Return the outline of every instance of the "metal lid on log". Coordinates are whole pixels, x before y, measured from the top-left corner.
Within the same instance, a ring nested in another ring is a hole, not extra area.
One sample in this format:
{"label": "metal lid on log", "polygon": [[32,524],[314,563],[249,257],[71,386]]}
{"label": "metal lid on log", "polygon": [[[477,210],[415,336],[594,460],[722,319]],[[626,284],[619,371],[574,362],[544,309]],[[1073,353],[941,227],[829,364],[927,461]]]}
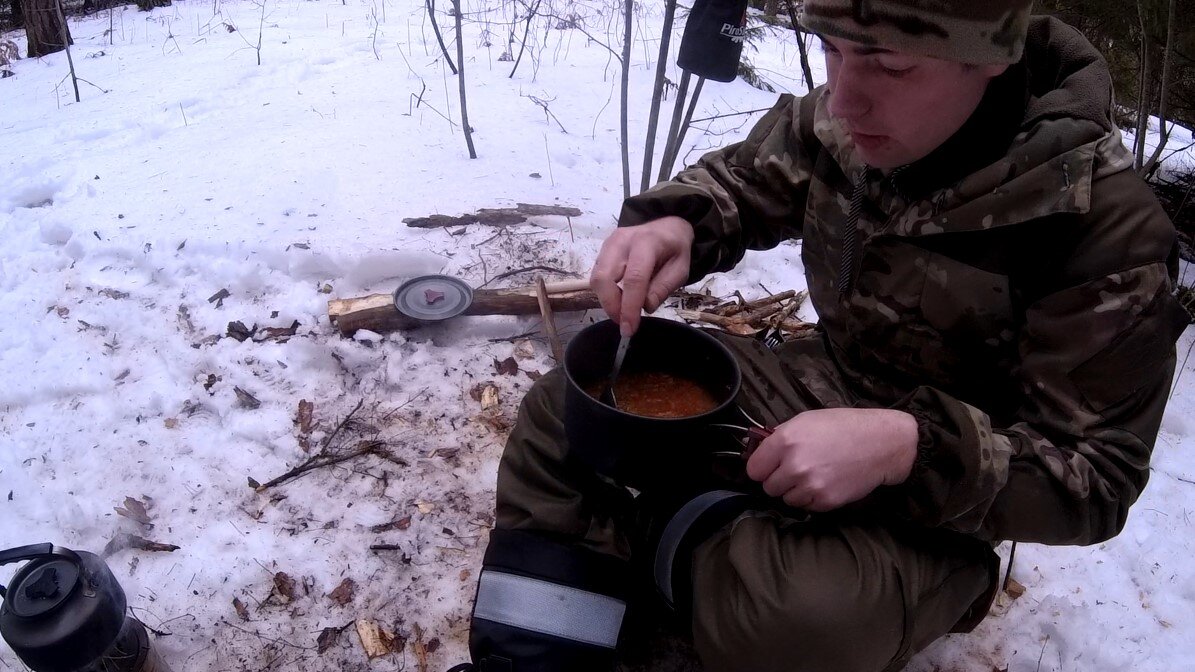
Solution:
{"label": "metal lid on log", "polygon": [[464,282],[454,277],[442,275],[428,275],[414,278],[401,285],[395,293],[395,305],[400,313],[414,319],[426,321],[435,321],[447,319],[461,314],[470,306],[473,297],[472,289]]}

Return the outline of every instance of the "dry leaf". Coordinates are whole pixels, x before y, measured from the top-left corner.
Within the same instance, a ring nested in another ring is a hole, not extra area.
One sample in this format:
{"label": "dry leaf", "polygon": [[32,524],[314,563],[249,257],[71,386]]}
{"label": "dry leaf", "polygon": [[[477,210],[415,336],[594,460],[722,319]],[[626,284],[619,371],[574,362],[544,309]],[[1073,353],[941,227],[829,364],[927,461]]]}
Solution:
{"label": "dry leaf", "polygon": [[477,415],[477,420],[497,433],[502,434],[510,430],[513,426],[511,421],[502,415],[496,414],[483,414]]}
{"label": "dry leaf", "polygon": [[236,612],[242,621],[249,621],[249,613],[245,604],[238,598],[233,597],[232,604]]}
{"label": "dry leaf", "polygon": [[234,391],[237,397],[240,406],[249,410],[255,410],[261,406],[261,402],[251,394],[238,386],[234,386]]}
{"label": "dry leaf", "polygon": [[537,381],[544,375],[542,372],[533,370],[526,370],[524,372],[527,377],[533,381]]}
{"label": "dry leaf", "polygon": [[465,582],[469,579],[471,575],[471,571],[468,569],[462,569],[459,574],[459,579],[461,582]]}
{"label": "dry leaf", "polygon": [[340,606],[344,606],[353,599],[355,593],[356,583],[350,578],[345,578],[336,589],[333,590],[328,596],[333,602]]}
{"label": "dry leaf", "polygon": [[164,420],[164,425],[166,429],[170,429],[172,430],[177,428],[179,424],[178,418],[171,417]]}
{"label": "dry leaf", "polygon": [[296,422],[299,428],[299,432],[304,435],[310,434],[312,427],[312,422],[314,407],[314,403],[302,398],[298,404],[298,408]]}
{"label": "dry leaf", "polygon": [[416,655],[418,668],[419,672],[427,672],[428,668],[428,664],[427,657],[429,653],[423,641],[423,630],[417,622],[413,627],[415,638],[413,645],[414,650]]}
{"label": "dry leaf", "polygon": [[273,327],[260,329],[253,336],[253,340],[257,342],[263,342],[271,340],[281,343],[286,343],[289,339],[295,335],[300,324],[296,319],[289,327]]}
{"label": "dry leaf", "polygon": [[416,505],[419,511],[424,514],[428,514],[435,510],[435,506],[434,503],[420,501],[416,501]]}
{"label": "dry leaf", "polygon": [[151,541],[139,536],[125,533],[119,533],[104,548],[101,555],[107,557],[115,553],[128,548],[154,552],[172,552],[179,549],[179,546]]}
{"label": "dry leaf", "polygon": [[409,528],[411,523],[411,518],[409,515],[394,520],[390,522],[373,526],[369,529],[374,533],[381,533],[393,530],[405,530]]}
{"label": "dry leaf", "polygon": [[122,516],[133,520],[145,526],[152,528],[151,520],[148,514],[144,503],[131,497],[126,496],[123,507],[114,507],[115,512]]}
{"label": "dry leaf", "polygon": [[296,590],[296,581],[285,572],[278,572],[273,576],[274,592],[282,598],[284,603],[288,603],[296,598],[295,588]]}
{"label": "dry leaf", "polygon": [[335,627],[329,627],[323,629],[317,640],[317,651],[321,654],[325,652],[336,643],[343,629]]}
{"label": "dry leaf", "polygon": [[517,363],[513,357],[509,357],[503,360],[494,359],[494,364],[495,372],[500,375],[515,375],[520,371]]}
{"label": "dry leaf", "polygon": [[63,319],[67,318],[70,314],[70,310],[66,307],[59,306],[55,309],[58,316]]}
{"label": "dry leaf", "polygon": [[360,619],[356,621],[356,629],[365,653],[370,660],[389,654],[393,651],[396,640],[395,635],[380,627],[376,622]]}

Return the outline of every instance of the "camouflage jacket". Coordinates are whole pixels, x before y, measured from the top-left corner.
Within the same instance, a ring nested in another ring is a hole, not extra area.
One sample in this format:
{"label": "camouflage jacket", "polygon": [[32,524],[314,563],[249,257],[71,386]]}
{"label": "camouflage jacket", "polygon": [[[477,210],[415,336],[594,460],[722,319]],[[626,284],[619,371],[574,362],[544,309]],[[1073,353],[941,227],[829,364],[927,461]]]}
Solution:
{"label": "camouflage jacket", "polygon": [[[1078,32],[1052,19],[1035,18],[1023,61],[993,82],[981,106],[959,133],[924,159],[886,175],[860,165],[848,135],[827,113],[820,88],[801,99],[785,95],[742,142],[707,155],[673,179],[625,202],[619,225],[635,225],[670,213],[687,218],[696,228],[690,281],[734,267],[747,249],[767,249],[800,236],[806,279],[830,356],[825,363],[792,367],[802,383],[826,406],[880,406],[904,410],[919,418],[919,457],[912,476],[902,485],[877,494],[891,509],[920,524],[945,527],[984,538],[1067,544],[1093,543],[1115,536],[1147,481],[1149,460],[1173,377],[1176,340],[1189,319],[1171,292],[1177,268],[1176,232],[1147,186],[1136,176],[1110,112],[1111,80],[1101,57]],[[860,210],[855,254],[842,259],[843,230],[853,201]]]}

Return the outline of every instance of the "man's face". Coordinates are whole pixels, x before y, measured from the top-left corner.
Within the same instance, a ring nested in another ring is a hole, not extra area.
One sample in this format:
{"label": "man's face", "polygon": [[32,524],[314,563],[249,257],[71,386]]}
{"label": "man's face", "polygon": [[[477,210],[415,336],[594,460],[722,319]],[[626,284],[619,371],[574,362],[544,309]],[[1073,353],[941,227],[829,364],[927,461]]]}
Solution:
{"label": "man's face", "polygon": [[990,80],[1005,70],[1005,65],[965,66],[959,63],[923,56],[909,55],[868,46],[844,39],[822,36],[828,75],[828,110],[847,127],[863,160],[874,168],[893,168],[914,162],[930,153],[955,133],[976,109]]}

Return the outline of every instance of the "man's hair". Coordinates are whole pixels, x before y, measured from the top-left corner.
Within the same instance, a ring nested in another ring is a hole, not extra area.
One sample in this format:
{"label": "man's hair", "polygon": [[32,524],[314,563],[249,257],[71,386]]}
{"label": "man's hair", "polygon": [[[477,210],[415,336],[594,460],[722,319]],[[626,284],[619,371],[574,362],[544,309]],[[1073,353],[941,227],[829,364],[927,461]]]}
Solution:
{"label": "man's hair", "polygon": [[969,64],[993,64],[1018,62],[1024,47],[1033,0],[938,0],[932,3],[921,0],[805,0],[799,21],[806,29],[820,34],[909,54],[922,55]]}

